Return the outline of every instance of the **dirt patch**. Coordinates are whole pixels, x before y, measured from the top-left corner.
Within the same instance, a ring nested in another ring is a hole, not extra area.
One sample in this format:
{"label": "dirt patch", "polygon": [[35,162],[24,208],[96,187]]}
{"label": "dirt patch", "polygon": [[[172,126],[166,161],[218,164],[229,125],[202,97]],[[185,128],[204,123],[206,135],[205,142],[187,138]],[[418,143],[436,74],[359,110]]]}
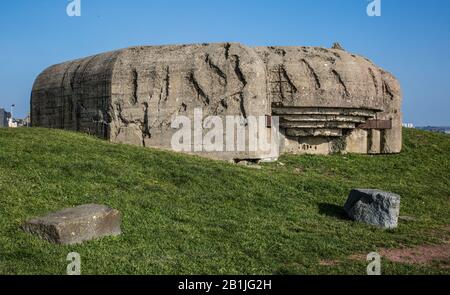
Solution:
{"label": "dirt patch", "polygon": [[[450,241],[448,240],[448,234],[450,231],[450,225],[446,225],[439,233],[444,233],[443,238],[444,243],[440,245],[425,245],[409,248],[404,248],[390,249],[382,248],[377,251],[380,255],[382,259],[386,259],[393,262],[399,263],[420,265],[425,266],[434,265],[442,269],[450,269]],[[335,266],[340,264],[344,261],[338,260],[320,260],[319,265],[322,266]],[[357,253],[346,257],[351,260],[366,261],[367,257],[367,254]]]}
{"label": "dirt patch", "polygon": [[[450,241],[442,245],[435,245],[419,246],[412,248],[388,249],[380,249],[378,252],[382,258],[386,259],[393,262],[409,264],[430,265],[437,262],[445,268],[448,268],[450,263]],[[359,254],[356,254],[349,256],[349,259],[354,260],[364,260],[366,259],[365,255]]]}
{"label": "dirt patch", "polygon": [[400,263],[404,263],[426,265],[431,264],[438,261],[450,261],[450,243],[447,243],[443,245],[423,246],[419,246],[414,248],[396,249],[392,249],[384,250],[380,251],[380,255],[391,261]]}
{"label": "dirt patch", "polygon": [[353,254],[349,256],[348,259],[352,260],[365,261],[366,261],[367,257],[367,253],[366,255],[364,254]]}

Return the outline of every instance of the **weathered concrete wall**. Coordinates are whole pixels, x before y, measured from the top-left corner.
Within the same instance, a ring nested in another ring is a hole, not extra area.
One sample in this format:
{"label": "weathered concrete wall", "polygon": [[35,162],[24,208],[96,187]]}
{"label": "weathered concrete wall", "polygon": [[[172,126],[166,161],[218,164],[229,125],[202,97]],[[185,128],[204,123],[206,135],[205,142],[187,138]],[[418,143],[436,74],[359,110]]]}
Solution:
{"label": "weathered concrete wall", "polygon": [[[215,115],[222,117],[239,116],[244,119],[250,116],[280,115],[280,125],[283,136],[281,141],[272,143],[282,147],[281,152],[330,154],[336,152],[379,153],[396,153],[401,151],[401,96],[399,84],[395,78],[366,59],[341,50],[310,47],[262,47],[252,48],[233,43],[190,45],[133,47],[52,66],[39,75],[34,85],[31,100],[31,118],[33,126],[68,129],[86,132],[116,142],[164,148],[170,148],[171,138],[175,131],[170,125],[175,116],[184,115],[192,118],[194,109],[202,107],[204,117]],[[199,153],[213,158],[230,159],[253,159],[276,158],[279,154],[270,154],[259,150],[254,152]],[[392,128],[363,130],[358,127],[370,120],[392,120]]]}
{"label": "weathered concrete wall", "polygon": [[34,84],[31,97],[31,116],[32,126],[38,127],[57,128],[84,132],[104,138],[109,138],[109,125],[111,121],[110,115],[112,70],[116,60],[121,51],[101,54],[52,66],[41,73],[37,78]]}
{"label": "weathered concrete wall", "polygon": [[[208,45],[141,47],[127,49],[122,52],[115,65],[112,78],[112,116],[110,140],[116,142],[130,142],[134,144],[146,146],[169,147],[172,135],[175,131],[171,126],[172,119],[179,114],[193,118],[194,109],[202,107],[204,117],[213,115],[224,118],[228,115],[239,116],[244,119],[250,116],[263,116],[270,113],[270,106],[266,100],[264,65],[254,51],[238,44],[212,44]],[[226,153],[225,158],[261,158],[260,154]],[[221,158],[221,152],[213,156]]]}
{"label": "weathered concrete wall", "polygon": [[[287,151],[299,153],[322,153],[345,152],[378,154],[383,153],[397,153],[401,151],[402,142],[401,121],[401,95],[399,83],[392,75],[381,69],[365,58],[347,52],[341,49],[329,49],[314,47],[257,47],[256,50],[266,65],[268,97],[276,112],[281,118],[281,126],[285,130]],[[369,119],[378,120],[391,120],[392,128],[366,131],[359,130],[358,126]],[[342,135],[346,140],[336,140]]]}

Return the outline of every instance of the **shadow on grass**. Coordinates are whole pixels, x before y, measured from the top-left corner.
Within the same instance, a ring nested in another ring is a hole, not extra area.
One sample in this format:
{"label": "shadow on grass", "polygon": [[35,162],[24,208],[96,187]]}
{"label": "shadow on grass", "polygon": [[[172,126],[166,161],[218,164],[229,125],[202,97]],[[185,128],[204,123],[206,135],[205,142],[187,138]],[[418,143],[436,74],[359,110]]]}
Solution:
{"label": "shadow on grass", "polygon": [[342,220],[350,220],[350,219],[343,208],[343,207],[332,204],[322,203],[318,204],[319,209],[319,213],[323,215],[325,215]]}

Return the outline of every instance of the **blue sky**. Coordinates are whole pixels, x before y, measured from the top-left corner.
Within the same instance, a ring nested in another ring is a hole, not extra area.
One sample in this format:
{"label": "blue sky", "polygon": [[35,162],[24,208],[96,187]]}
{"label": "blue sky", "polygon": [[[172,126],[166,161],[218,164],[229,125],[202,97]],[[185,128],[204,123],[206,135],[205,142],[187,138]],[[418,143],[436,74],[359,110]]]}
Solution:
{"label": "blue sky", "polygon": [[137,45],[193,43],[233,41],[251,45],[297,45],[330,47],[333,42],[338,41],[349,51],[364,55],[400,79],[404,96],[404,121],[422,125],[450,125],[450,0],[382,0],[382,17],[367,17],[366,8],[370,1],[366,0],[188,0],[81,0],[81,16],[70,18],[65,12],[70,0],[1,0],[0,8],[0,107],[9,108],[12,103],[16,104],[16,117],[25,117],[28,111],[30,94],[34,78],[49,65],[110,50]]}

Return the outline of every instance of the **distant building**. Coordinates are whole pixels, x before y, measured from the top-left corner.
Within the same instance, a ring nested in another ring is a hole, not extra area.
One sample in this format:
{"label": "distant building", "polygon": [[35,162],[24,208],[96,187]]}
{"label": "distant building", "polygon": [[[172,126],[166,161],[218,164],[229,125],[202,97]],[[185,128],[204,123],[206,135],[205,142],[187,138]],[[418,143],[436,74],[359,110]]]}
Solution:
{"label": "distant building", "polygon": [[9,118],[8,123],[8,127],[11,128],[16,128],[18,127],[18,123],[12,118]]}
{"label": "distant building", "polygon": [[24,120],[24,124],[23,126],[27,127],[31,127],[31,119],[29,113],[28,115]]}
{"label": "distant building", "polygon": [[12,115],[8,112],[7,112],[2,108],[0,108],[0,128],[5,128],[9,127],[9,120],[11,116]]}
{"label": "distant building", "polygon": [[425,127],[420,127],[417,129],[428,131],[439,133],[448,134],[450,134],[450,126],[440,126],[442,127],[436,126],[427,126]]}
{"label": "distant building", "polygon": [[16,127],[29,127],[31,126],[29,116],[28,116],[24,119],[14,119],[14,124],[18,126],[13,126]]}
{"label": "distant building", "polygon": [[404,123],[401,125],[405,128],[414,128],[414,124],[412,123]]}

